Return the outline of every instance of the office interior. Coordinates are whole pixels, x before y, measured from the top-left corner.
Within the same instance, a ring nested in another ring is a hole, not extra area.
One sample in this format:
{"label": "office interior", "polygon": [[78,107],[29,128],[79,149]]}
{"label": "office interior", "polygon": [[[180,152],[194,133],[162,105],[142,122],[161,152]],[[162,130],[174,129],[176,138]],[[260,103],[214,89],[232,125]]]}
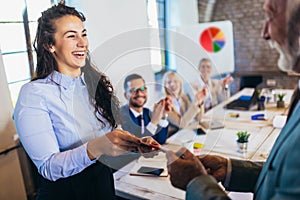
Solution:
{"label": "office interior", "polygon": [[[162,78],[164,73],[168,71],[176,71],[181,75],[184,82],[189,83],[198,75],[197,67],[200,59],[205,57],[212,58],[214,67],[212,76],[217,79],[230,75],[234,77],[234,82],[229,86],[232,96],[245,87],[253,88],[257,87],[275,89],[294,89],[299,79],[298,74],[288,74],[279,70],[277,66],[278,55],[261,36],[262,29],[265,17],[262,11],[263,0],[138,0],[66,0],[65,3],[83,12],[87,19],[85,25],[88,31],[89,47],[93,60],[110,79],[122,104],[126,103],[123,93],[123,83],[125,76],[131,73],[138,73],[142,75],[149,86],[149,98],[146,106],[152,107],[154,103],[162,97]],[[2,60],[0,64],[0,91],[1,95],[0,132],[0,199],[34,199],[36,194],[36,183],[34,171],[31,163],[19,141],[12,117],[14,108],[21,86],[30,81],[35,69],[35,54],[32,44],[35,36],[36,22],[42,11],[59,1],[53,0],[11,0],[1,4],[0,13],[0,44]],[[229,57],[222,57],[225,61],[215,62],[215,54],[200,46],[199,35],[195,39],[192,32],[189,36],[188,29],[194,30],[203,25],[207,28],[219,23],[228,23],[232,35],[225,39],[232,47]],[[230,58],[231,62],[226,63]]]}

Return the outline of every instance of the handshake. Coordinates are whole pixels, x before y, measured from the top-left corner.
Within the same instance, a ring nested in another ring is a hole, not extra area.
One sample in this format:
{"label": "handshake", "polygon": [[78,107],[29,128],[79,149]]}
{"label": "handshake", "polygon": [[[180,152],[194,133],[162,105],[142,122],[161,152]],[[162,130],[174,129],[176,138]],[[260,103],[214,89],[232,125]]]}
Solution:
{"label": "handshake", "polygon": [[168,162],[168,173],[170,174],[170,178],[172,185],[183,190],[186,190],[186,187],[191,180],[198,176],[203,175],[212,175],[217,181],[224,182],[226,177],[227,169],[227,159],[220,156],[212,155],[207,155],[203,157],[197,157],[195,156],[185,148],[183,146],[178,152],[168,151],[166,153],[167,158]]}

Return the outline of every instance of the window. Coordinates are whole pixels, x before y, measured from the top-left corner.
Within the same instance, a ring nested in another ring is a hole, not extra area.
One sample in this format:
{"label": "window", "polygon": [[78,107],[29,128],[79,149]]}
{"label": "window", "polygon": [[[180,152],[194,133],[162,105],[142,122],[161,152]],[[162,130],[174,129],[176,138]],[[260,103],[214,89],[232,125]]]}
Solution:
{"label": "window", "polygon": [[[155,46],[155,47],[159,46],[161,48],[157,49],[152,49],[151,52],[151,62],[153,69],[155,73],[159,73],[165,71],[166,62],[165,55],[165,27],[166,29],[165,22],[165,0],[148,0],[147,3],[147,12],[149,20],[148,21],[149,27],[152,28],[157,29],[157,33],[151,34],[151,45]],[[160,44],[154,44],[158,42]]]}
{"label": "window", "polygon": [[37,23],[37,20],[40,16],[42,11],[51,6],[50,0],[11,0],[6,2],[4,7],[4,5],[0,7],[0,44],[5,70],[10,91],[13,105],[15,105],[21,86],[29,81],[34,71],[35,56],[32,45],[34,40]]}

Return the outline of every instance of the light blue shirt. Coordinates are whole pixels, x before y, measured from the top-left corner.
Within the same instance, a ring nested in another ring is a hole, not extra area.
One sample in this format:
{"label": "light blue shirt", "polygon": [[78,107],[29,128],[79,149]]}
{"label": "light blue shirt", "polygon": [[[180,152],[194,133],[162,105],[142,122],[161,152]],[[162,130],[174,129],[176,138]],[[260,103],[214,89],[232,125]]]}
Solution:
{"label": "light blue shirt", "polygon": [[40,174],[47,179],[55,181],[55,180],[77,174],[95,162],[90,160],[87,154],[87,142],[93,139],[104,135],[113,129],[109,126],[102,127],[102,125],[96,118],[94,112],[94,108],[90,103],[87,89],[82,75],[76,78],[71,78],[56,71],[45,78],[30,82],[24,85],[21,89],[14,113],[14,120],[21,142],[29,156],[37,167]]}

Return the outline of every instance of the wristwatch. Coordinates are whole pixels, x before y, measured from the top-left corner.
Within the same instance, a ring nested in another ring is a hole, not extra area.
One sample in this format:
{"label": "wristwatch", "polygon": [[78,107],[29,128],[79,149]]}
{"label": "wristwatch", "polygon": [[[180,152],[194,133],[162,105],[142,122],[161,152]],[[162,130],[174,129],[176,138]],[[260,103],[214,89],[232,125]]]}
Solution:
{"label": "wristwatch", "polygon": [[168,114],[166,114],[161,118],[163,119],[167,119],[168,118]]}

